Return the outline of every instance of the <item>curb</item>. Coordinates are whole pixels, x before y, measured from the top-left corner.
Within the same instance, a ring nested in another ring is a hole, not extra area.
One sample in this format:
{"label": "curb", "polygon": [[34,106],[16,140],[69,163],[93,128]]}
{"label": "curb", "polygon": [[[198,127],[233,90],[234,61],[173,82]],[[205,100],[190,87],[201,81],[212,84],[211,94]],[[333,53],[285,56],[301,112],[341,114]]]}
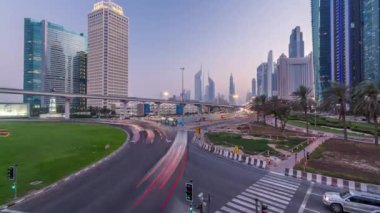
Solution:
{"label": "curb", "polygon": [[242,162],[248,165],[252,165],[252,166],[264,169],[268,168],[267,167],[267,162],[259,159],[253,158],[248,155],[242,154],[235,154],[232,152],[224,149],[218,148],[215,147],[215,146],[203,143],[197,143],[201,148],[212,153],[216,154],[235,161]]}
{"label": "curb", "polygon": [[286,168],[285,171],[285,176],[293,177],[299,179],[301,179],[314,182],[321,184],[340,188],[344,189],[353,190],[372,193],[380,194],[380,185],[377,185],[364,183],[353,181],[337,178],[307,172],[303,172],[303,171]]}
{"label": "curb", "polygon": [[116,150],[111,153],[105,157],[88,166],[68,176],[64,177],[57,181],[39,190],[29,194],[27,194],[20,198],[16,200],[1,206],[0,205],[0,210],[3,210],[10,207],[32,198],[39,194],[44,193],[53,189],[59,185],[60,185],[80,175],[82,175],[92,169],[111,159],[112,158],[128,145],[131,139],[131,138],[128,132],[120,127],[114,126],[115,127],[120,129],[124,131],[128,137],[126,141]]}

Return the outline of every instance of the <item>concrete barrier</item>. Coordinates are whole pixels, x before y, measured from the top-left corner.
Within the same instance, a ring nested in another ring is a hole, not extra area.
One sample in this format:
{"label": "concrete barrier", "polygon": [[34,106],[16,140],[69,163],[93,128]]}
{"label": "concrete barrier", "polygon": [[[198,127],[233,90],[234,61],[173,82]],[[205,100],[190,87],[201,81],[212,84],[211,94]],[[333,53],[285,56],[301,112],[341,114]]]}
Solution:
{"label": "concrete barrier", "polygon": [[311,173],[305,172],[298,170],[294,170],[290,168],[286,168],[285,171],[285,176],[293,177],[295,178],[302,179],[325,185],[332,186],[344,189],[347,189],[371,193],[380,194],[380,185],[376,185],[347,180],[339,178],[331,177],[318,174]]}

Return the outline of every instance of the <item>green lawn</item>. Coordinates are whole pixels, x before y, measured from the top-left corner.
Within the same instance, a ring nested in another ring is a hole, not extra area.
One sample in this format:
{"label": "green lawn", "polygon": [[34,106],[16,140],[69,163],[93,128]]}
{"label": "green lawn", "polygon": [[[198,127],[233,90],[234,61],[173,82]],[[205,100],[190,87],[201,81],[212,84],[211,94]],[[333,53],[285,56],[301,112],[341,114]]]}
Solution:
{"label": "green lawn", "polygon": [[[316,126],[309,124],[309,129],[326,132],[336,134],[344,134],[343,131],[344,130],[333,129],[326,127],[320,126]],[[287,124],[299,127],[306,128],[306,123],[302,121],[296,120],[289,120]],[[346,133],[350,136],[359,137],[371,137],[369,136],[364,134],[349,132]]]}
{"label": "green lawn", "polygon": [[221,145],[231,147],[237,146],[241,148],[245,152],[251,154],[255,154],[269,151],[273,155],[279,154],[275,150],[268,146],[268,144],[276,144],[276,148],[284,149],[289,150],[295,146],[303,142],[301,139],[294,138],[286,140],[280,140],[276,142],[263,139],[253,139],[255,140],[248,139],[244,139],[239,135],[235,134],[223,133],[210,133],[206,135],[210,140],[210,141],[216,145]]}
{"label": "green lawn", "polygon": [[[15,163],[18,164],[17,186],[18,195],[22,195],[31,190],[41,188],[77,171],[89,164],[98,160],[109,154],[120,146],[126,139],[126,134],[121,130],[110,126],[98,124],[65,123],[57,122],[0,122],[0,129],[7,129],[10,133],[9,137],[0,137],[0,204],[10,201],[13,196],[13,191],[10,187],[12,182],[7,179],[7,170],[8,166]],[[38,180],[43,182],[36,186],[30,185],[30,182]],[[109,149],[105,150],[105,144],[110,144]]]}

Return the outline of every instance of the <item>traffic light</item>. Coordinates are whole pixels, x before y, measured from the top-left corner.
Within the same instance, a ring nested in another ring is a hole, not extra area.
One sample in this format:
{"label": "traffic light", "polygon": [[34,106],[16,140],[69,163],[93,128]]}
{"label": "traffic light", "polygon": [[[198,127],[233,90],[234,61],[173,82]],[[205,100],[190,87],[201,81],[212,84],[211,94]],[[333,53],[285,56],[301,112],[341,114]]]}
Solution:
{"label": "traffic light", "polygon": [[309,152],[307,152],[306,155],[307,160],[309,160],[310,156],[309,157]]}
{"label": "traffic light", "polygon": [[11,185],[11,189],[14,190],[16,189],[16,184],[14,183]]}
{"label": "traffic light", "polygon": [[193,207],[190,203],[189,210],[189,212],[192,213],[193,209]]}
{"label": "traffic light", "polygon": [[186,200],[191,202],[192,200],[193,202],[193,187],[192,183],[186,183]]}
{"label": "traffic light", "polygon": [[15,167],[13,166],[9,166],[8,171],[8,177],[10,180],[14,180],[15,178]]}

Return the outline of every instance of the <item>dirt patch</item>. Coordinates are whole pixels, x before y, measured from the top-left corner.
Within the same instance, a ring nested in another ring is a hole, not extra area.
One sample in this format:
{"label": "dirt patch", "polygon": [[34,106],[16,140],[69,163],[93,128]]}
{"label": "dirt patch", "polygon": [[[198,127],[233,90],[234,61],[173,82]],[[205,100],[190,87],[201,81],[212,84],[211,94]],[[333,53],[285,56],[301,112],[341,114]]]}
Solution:
{"label": "dirt patch", "polygon": [[10,134],[10,132],[9,132],[5,129],[0,129],[0,137],[8,137]]}
{"label": "dirt patch", "polygon": [[305,137],[307,136],[306,133],[299,132],[287,130],[282,131],[280,128],[281,127],[276,128],[272,126],[268,125],[253,123],[252,123],[249,125],[250,129],[250,134],[256,136],[265,136],[281,138],[290,137]]}
{"label": "dirt patch", "polygon": [[342,140],[334,139],[330,139],[318,148],[312,155],[307,165],[308,169],[312,170],[332,176],[337,176],[343,178],[373,183],[380,184],[380,147],[374,145],[355,142],[343,142]]}

